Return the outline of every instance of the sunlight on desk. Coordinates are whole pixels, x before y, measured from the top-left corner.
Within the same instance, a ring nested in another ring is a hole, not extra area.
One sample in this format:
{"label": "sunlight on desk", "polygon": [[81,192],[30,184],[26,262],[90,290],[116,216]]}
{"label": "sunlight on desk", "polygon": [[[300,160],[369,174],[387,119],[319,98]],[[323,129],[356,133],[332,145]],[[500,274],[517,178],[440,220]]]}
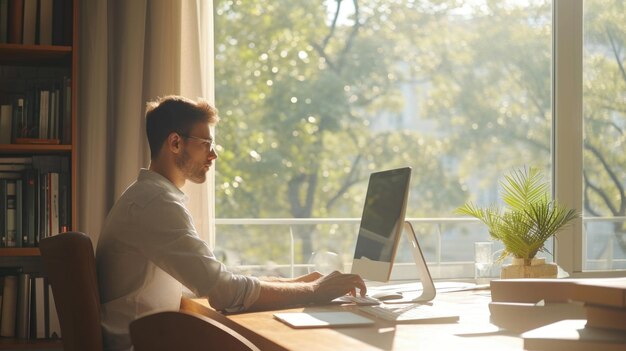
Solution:
{"label": "sunlight on desk", "polygon": [[[459,323],[435,324],[396,324],[379,320],[372,326],[339,328],[293,329],[273,318],[274,311],[267,311],[227,315],[223,315],[211,309],[205,299],[183,299],[181,309],[193,311],[215,319],[236,330],[264,350],[419,350],[523,350],[523,341],[519,335],[500,330],[489,322],[489,313],[488,304],[491,300],[489,290],[478,290],[444,293],[438,295],[434,302],[434,306],[442,305],[446,308],[454,308],[460,317]],[[305,312],[347,310],[370,317],[357,310],[356,306],[311,306],[281,310],[281,312]]]}

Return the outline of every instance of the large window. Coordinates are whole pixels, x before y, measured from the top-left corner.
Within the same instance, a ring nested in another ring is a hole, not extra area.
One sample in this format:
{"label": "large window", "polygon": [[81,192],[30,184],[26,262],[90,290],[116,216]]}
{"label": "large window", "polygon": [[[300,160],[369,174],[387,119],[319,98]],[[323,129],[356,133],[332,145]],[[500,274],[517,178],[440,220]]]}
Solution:
{"label": "large window", "polygon": [[584,4],[584,29],[583,68],[584,168],[583,177],[585,226],[583,245],[583,268],[594,270],[618,269],[626,269],[626,99],[626,22],[624,18],[626,6],[622,0],[586,0]]}
{"label": "large window", "polygon": [[[489,239],[485,228],[475,222],[452,219],[454,209],[469,199],[484,206],[498,201],[498,183],[503,174],[514,168],[534,166],[552,174],[552,75],[553,5],[551,0],[468,1],[448,0],[427,1],[409,0],[256,1],[215,0],[215,73],[216,103],[222,117],[217,136],[219,156],[216,171],[217,246],[228,264],[276,270],[283,275],[282,266],[309,263],[312,252],[333,251],[343,263],[351,262],[369,172],[411,165],[413,172],[407,217],[413,218],[428,261],[454,268],[437,270],[436,276],[470,276],[474,270],[458,268],[473,260],[473,241]],[[600,82],[584,90],[587,106],[592,96],[603,110],[585,107],[594,122],[586,120],[585,165],[590,183],[613,188],[610,197],[624,196],[619,151],[624,114],[624,82],[619,75],[620,62],[624,64],[624,26],[618,16],[625,11],[608,9],[604,1],[596,0],[595,16],[587,16],[592,57],[593,69],[586,67],[586,82]],[[585,216],[625,216],[620,212],[612,212],[599,191],[585,197]],[[618,233],[587,221],[587,238],[619,250]],[[619,176],[616,184],[591,147],[598,149]],[[591,244],[586,249],[595,256],[601,249]],[[410,253],[401,251],[400,259],[410,261]],[[611,7],[623,7],[620,1],[613,1]],[[626,200],[614,208],[625,207]]]}

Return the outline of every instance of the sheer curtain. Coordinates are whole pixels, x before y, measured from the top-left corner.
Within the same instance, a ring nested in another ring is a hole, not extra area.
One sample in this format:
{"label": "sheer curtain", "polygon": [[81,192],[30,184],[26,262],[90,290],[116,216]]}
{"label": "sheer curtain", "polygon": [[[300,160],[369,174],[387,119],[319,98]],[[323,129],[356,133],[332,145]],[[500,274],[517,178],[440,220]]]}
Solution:
{"label": "sheer curtain", "polygon": [[[137,178],[139,168],[149,166],[149,150],[145,132],[144,117],[146,101],[165,95],[180,94],[192,99],[203,98],[213,102],[213,36],[212,1],[198,0],[111,0],[107,1],[83,1],[80,5],[79,79],[78,98],[78,230],[89,234],[95,245],[107,213],[117,198]],[[187,184],[183,190],[190,198],[188,205],[200,235],[212,245],[213,221],[214,175],[212,170],[205,184]]]}

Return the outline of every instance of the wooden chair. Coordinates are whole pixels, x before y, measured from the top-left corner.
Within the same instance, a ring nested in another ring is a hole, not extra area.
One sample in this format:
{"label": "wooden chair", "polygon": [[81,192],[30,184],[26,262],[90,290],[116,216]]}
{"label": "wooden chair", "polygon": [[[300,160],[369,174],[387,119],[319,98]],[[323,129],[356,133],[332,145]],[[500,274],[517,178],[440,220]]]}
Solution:
{"label": "wooden chair", "polygon": [[141,317],[130,323],[130,333],[135,351],[164,351],[168,350],[205,351],[210,350],[261,351],[255,345],[232,329],[216,321],[201,315],[184,311],[160,312]]}
{"label": "wooden chair", "polygon": [[69,232],[42,239],[39,244],[45,272],[48,276],[52,289],[60,324],[64,351],[103,351],[103,345],[100,321],[100,301],[97,280],[95,258],[92,244],[90,239],[87,235],[77,232]]}

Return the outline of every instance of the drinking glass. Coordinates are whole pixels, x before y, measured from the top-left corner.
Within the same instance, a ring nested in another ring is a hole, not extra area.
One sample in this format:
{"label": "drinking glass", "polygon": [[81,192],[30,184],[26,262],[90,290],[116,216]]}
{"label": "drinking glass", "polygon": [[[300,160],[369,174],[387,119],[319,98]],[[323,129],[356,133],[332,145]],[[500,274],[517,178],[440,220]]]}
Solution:
{"label": "drinking glass", "polygon": [[493,242],[486,241],[484,242],[474,242],[474,251],[475,257],[474,261],[475,271],[475,284],[487,284],[492,276],[493,256]]}
{"label": "drinking glass", "polygon": [[313,252],[309,261],[309,266],[308,270],[310,274],[313,271],[317,271],[325,275],[335,271],[343,272],[343,264],[340,256],[336,253],[329,251],[320,250],[320,251]]}

